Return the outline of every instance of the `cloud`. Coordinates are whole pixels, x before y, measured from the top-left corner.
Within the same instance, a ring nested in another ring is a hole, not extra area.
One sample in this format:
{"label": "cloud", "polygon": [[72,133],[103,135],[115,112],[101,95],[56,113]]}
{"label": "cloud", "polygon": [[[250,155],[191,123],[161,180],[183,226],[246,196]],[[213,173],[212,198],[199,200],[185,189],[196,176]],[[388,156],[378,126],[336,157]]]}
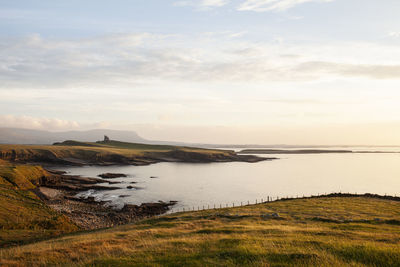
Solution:
{"label": "cloud", "polygon": [[400,75],[400,65],[378,65],[368,64],[364,65],[354,64],[348,64],[328,62],[319,62],[306,62],[299,65],[295,68],[304,73],[308,73],[307,72],[315,74],[319,73],[322,74],[330,74],[342,76],[350,76],[348,77],[360,76],[369,78],[374,79],[397,79]]}
{"label": "cloud", "polygon": [[332,0],[246,0],[244,3],[240,4],[237,10],[242,11],[254,11],[258,12],[273,11],[283,11],[294,7],[301,4],[313,2],[321,2],[321,3],[334,1]]}
{"label": "cloud", "polygon": [[304,73],[323,74],[330,74],[342,76],[347,76],[352,77],[357,76],[361,76],[373,79],[395,79],[400,77],[400,65],[379,65],[367,64],[363,65],[359,64],[349,64],[329,62],[320,62],[316,61],[314,62],[305,62],[300,64],[296,67],[296,71],[300,71]]}
{"label": "cloud", "polygon": [[3,115],[0,114],[0,123],[1,127],[12,128],[22,128],[40,130],[60,131],[71,130],[77,130],[100,129],[104,129],[110,127],[110,123],[106,121],[102,121],[86,123],[83,123],[71,120],[67,120],[56,118],[40,117],[36,117],[25,115],[13,115],[9,114]]}
{"label": "cloud", "polygon": [[43,38],[37,34],[22,38],[0,38],[0,90],[8,90],[20,88],[85,88],[93,89],[108,88],[131,88],[156,83],[160,84],[168,82],[179,83],[239,82],[302,81],[322,79],[326,77],[362,77],[370,79],[400,79],[399,66],[400,54],[397,47],[359,43],[351,44],[289,45],[285,41],[279,42],[250,43],[238,37],[243,33],[216,33],[187,38],[177,35],[157,35],[146,33],[128,34],[116,34],[83,39],[60,40]]}
{"label": "cloud", "polygon": [[392,31],[394,32],[389,32],[388,35],[389,37],[396,38],[400,38],[400,32],[398,32]]}
{"label": "cloud", "polygon": [[194,4],[190,1],[177,1],[172,4],[175,6],[182,7],[186,6],[190,6]]}
{"label": "cloud", "polygon": [[185,0],[181,1],[178,1],[173,3],[174,6],[179,6],[183,7],[188,6],[194,6],[198,7],[202,9],[206,8],[221,7],[226,5],[231,1],[229,0],[200,0],[195,1],[191,0]]}
{"label": "cloud", "polygon": [[229,0],[203,0],[201,3],[202,6],[211,7],[218,7],[223,6],[229,3]]}
{"label": "cloud", "polygon": [[2,127],[19,128],[25,128],[41,130],[67,130],[76,129],[80,128],[80,124],[78,122],[65,120],[54,118],[39,118],[28,116],[4,115],[0,115],[0,124]]}

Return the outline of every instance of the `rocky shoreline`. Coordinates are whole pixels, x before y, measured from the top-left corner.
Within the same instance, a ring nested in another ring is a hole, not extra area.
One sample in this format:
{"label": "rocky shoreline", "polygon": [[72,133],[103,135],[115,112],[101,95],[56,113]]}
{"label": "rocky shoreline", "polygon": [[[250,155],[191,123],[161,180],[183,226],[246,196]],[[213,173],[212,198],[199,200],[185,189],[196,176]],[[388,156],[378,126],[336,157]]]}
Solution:
{"label": "rocky shoreline", "polygon": [[[162,162],[208,163],[215,162],[247,162],[252,163],[267,160],[271,160],[276,158],[267,158],[250,155],[241,155],[229,150],[219,150],[185,147],[128,143],[112,140],[107,140],[99,142],[88,143],[73,141],[67,141],[50,146],[42,145],[0,145],[0,160],[17,165],[39,165],[46,168],[52,168],[38,175],[31,190],[49,206],[70,218],[74,223],[83,229],[94,229],[128,223],[144,217],[165,213],[175,202],[168,202],[146,203],[139,205],[125,205],[122,209],[118,210],[109,203],[97,201],[93,198],[80,198],[75,196],[80,192],[91,190],[107,190],[120,189],[118,181],[112,179],[126,176],[122,174],[115,174],[105,173],[96,178],[91,178],[69,175],[63,172],[51,170],[60,166],[76,166],[147,165]],[[139,188],[129,184],[128,189]],[[152,179],[158,178],[152,175]]]}
{"label": "rocky shoreline", "polygon": [[[104,179],[83,177],[65,174],[65,172],[51,170],[47,170],[52,176],[44,177],[39,181],[38,187],[33,190],[49,207],[65,215],[72,221],[82,229],[89,230],[115,226],[136,221],[143,218],[158,215],[167,212],[170,206],[176,205],[175,201],[166,202],[146,203],[139,205],[133,205],[127,204],[121,209],[116,209],[104,201],[102,202],[96,201],[93,197],[83,198],[76,197],[77,193],[91,189],[98,190],[109,190],[120,188],[116,186],[108,186],[119,182],[112,182]],[[99,183],[108,183],[108,185],[99,185]]]}

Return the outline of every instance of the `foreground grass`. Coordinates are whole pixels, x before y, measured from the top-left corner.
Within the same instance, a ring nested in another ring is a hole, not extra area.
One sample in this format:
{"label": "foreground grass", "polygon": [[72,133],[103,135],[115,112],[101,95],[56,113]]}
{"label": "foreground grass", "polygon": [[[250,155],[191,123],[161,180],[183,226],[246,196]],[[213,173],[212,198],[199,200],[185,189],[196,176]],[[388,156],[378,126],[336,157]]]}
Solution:
{"label": "foreground grass", "polygon": [[[267,203],[251,206],[175,214],[146,220],[135,224],[94,232],[77,234],[34,244],[0,250],[0,265],[8,266],[17,265],[116,266],[400,266],[400,202],[359,197],[349,198],[333,198],[300,199]],[[278,212],[279,218],[261,216]]]}

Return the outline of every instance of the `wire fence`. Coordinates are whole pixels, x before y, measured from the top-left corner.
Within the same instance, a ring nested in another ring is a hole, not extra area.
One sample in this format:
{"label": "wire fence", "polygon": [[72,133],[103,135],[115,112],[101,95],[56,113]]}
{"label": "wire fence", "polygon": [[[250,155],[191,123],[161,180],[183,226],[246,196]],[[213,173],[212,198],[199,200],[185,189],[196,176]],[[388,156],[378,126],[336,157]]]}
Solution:
{"label": "wire fence", "polygon": [[247,200],[247,201],[223,203],[208,205],[199,205],[190,207],[186,207],[172,208],[168,211],[160,214],[160,215],[180,213],[183,212],[201,211],[208,210],[215,210],[219,209],[239,207],[255,205],[265,203],[280,201],[292,200],[297,199],[317,198],[330,197],[359,197],[363,196],[365,197],[386,199],[400,201],[400,197],[396,195],[392,196],[387,194],[383,195],[371,194],[367,193],[363,194],[353,193],[330,193],[311,195],[307,196],[305,195],[301,195],[281,197],[277,196],[275,197],[267,196],[266,198],[256,199],[253,201]]}

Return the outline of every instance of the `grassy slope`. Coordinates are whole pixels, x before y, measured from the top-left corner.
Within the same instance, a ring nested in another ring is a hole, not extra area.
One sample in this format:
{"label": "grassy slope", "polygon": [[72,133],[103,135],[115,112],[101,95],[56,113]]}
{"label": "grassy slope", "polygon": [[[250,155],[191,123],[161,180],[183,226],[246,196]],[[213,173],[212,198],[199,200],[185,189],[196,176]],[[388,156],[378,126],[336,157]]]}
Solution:
{"label": "grassy slope", "polygon": [[206,155],[215,156],[221,155],[226,156],[231,155],[231,151],[185,147],[158,145],[154,145],[130,143],[116,141],[112,141],[105,143],[88,143],[73,141],[68,141],[55,145],[0,145],[0,158],[7,159],[10,155],[17,154],[17,160],[24,161],[24,159],[29,159],[32,155],[37,156],[44,155],[48,158],[55,158],[62,159],[73,158],[94,161],[101,159],[106,159],[112,155],[116,155],[138,160],[139,161],[146,162],[146,158],[141,158],[152,154],[160,156],[156,153],[163,153],[178,150],[188,152],[194,152]]}
{"label": "grassy slope", "polygon": [[[400,202],[359,197],[351,198],[333,198],[301,199],[268,203],[252,206],[195,212],[180,213],[147,220],[134,224],[90,233],[76,234],[35,244],[14,248],[0,250],[0,265],[15,264],[29,265],[50,264],[114,266],[276,266],[400,266]],[[276,212],[284,219],[263,219],[260,215]],[[340,220],[353,220],[353,222],[339,223]]]}
{"label": "grassy slope", "polygon": [[[53,211],[40,200],[32,191],[40,178],[49,174],[40,166],[24,165],[16,165],[0,159],[0,247],[7,245],[33,241],[43,238],[51,237],[63,233],[76,231],[77,227],[70,222],[67,218]],[[16,161],[28,161],[33,156],[44,155],[48,158],[52,158],[65,159],[70,158],[83,159],[89,161],[93,161],[105,159],[110,155],[120,155],[134,159],[138,158],[137,162],[149,163],[154,161],[142,158],[146,153],[159,152],[166,152],[178,149],[191,152],[197,152],[207,154],[224,154],[230,152],[224,151],[157,145],[153,145],[126,143],[115,141],[105,143],[85,143],[73,141],[55,146],[25,145],[0,145],[0,158],[7,158],[7,155],[16,155]]]}
{"label": "grassy slope", "polygon": [[41,239],[51,237],[65,233],[78,230],[79,229],[64,216],[57,213],[44,204],[32,191],[40,178],[49,174],[39,166],[21,165],[12,165],[0,160],[0,246],[30,242]]}

